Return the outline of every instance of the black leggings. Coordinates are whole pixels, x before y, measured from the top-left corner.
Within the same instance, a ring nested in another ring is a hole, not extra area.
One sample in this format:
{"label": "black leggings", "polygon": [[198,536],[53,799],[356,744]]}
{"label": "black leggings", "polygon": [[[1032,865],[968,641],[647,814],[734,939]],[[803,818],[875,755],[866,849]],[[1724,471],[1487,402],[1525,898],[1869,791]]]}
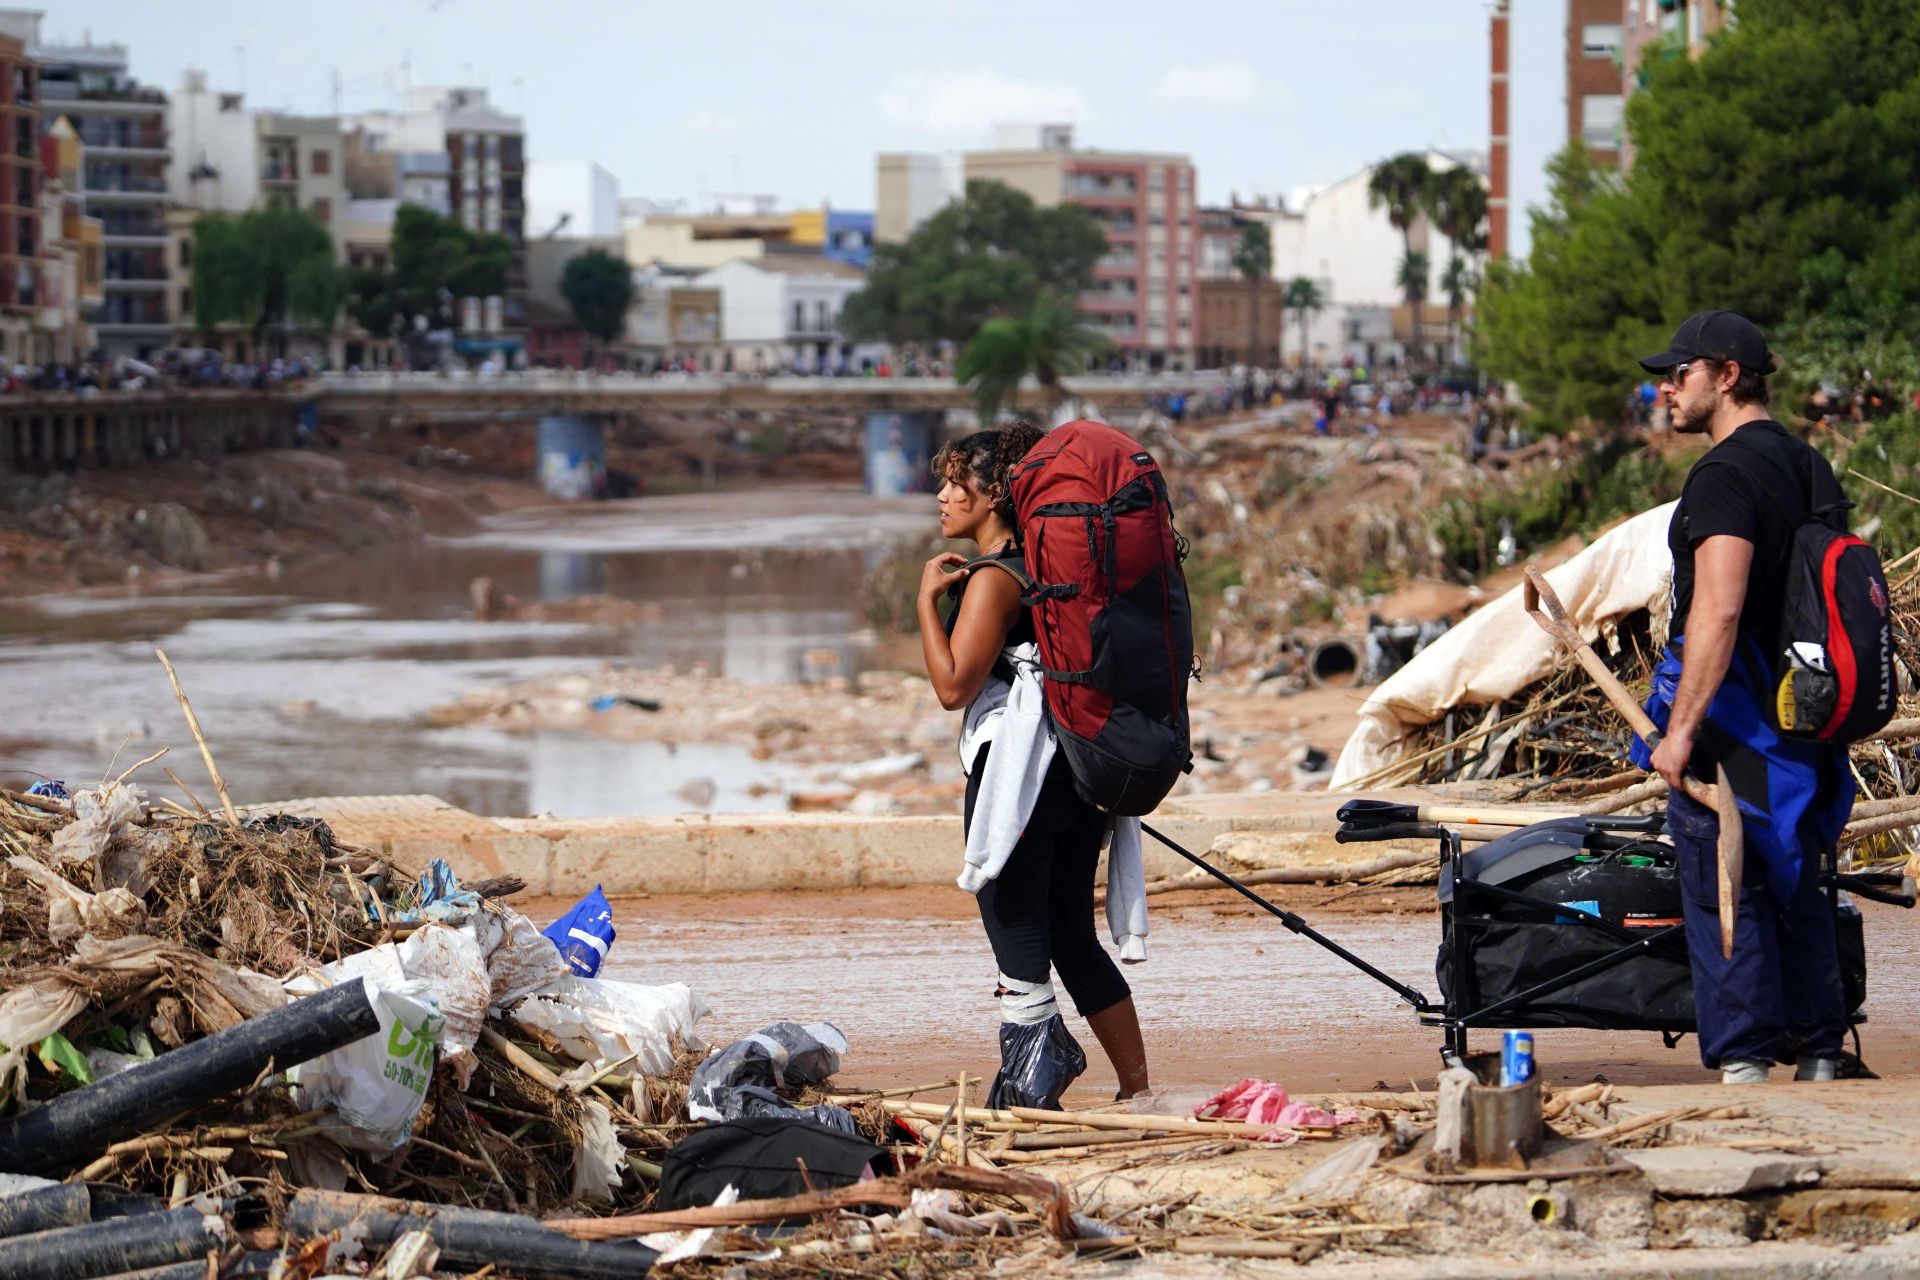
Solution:
{"label": "black leggings", "polygon": [[[1000,973],[1025,982],[1045,982],[1054,968],[1082,1016],[1097,1014],[1130,996],[1130,988],[1097,938],[1092,899],[1093,882],[1108,819],[1077,795],[1064,756],[1056,753],[1025,829],[999,874],[975,894]],[[967,782],[964,823],[969,829],[990,744],[982,748]]]}

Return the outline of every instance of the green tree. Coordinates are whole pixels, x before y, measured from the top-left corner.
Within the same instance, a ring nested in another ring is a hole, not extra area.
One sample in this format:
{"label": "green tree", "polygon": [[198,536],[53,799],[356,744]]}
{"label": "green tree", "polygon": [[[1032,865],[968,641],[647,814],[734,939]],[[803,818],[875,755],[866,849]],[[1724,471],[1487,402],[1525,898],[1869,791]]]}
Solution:
{"label": "green tree", "polygon": [[340,306],[345,286],[328,229],[308,212],[289,207],[271,206],[238,214],[215,213],[202,215],[193,222],[195,326],[206,331],[228,323],[247,324],[258,349],[272,330],[279,352],[285,354],[289,326],[300,324],[329,329]]}
{"label": "green tree", "polygon": [[1264,366],[1259,319],[1261,290],[1272,274],[1273,258],[1270,227],[1264,222],[1251,220],[1243,227],[1233,254],[1232,264],[1248,285],[1249,319],[1248,364]]}
{"label": "green tree", "polygon": [[901,243],[877,245],[866,287],[849,297],[840,317],[849,336],[903,342],[966,341],[991,317],[1025,315],[1045,289],[1073,299],[1091,284],[1093,265],[1108,250],[1105,234],[1086,208],[1068,204],[1042,210],[1025,194],[998,182],[968,181],[964,198],[941,209]]}
{"label": "green tree", "polygon": [[636,293],[632,269],[625,260],[602,249],[594,248],[569,259],[562,270],[560,289],[581,329],[604,344],[611,342],[624,331],[626,315]]}
{"label": "green tree", "polygon": [[960,353],[955,364],[955,378],[974,398],[982,426],[992,425],[1001,407],[1016,399],[1020,382],[1030,374],[1040,385],[1047,402],[1049,420],[1064,397],[1061,379],[1084,371],[1092,361],[1106,352],[1111,344],[1079,315],[1071,300],[1050,289],[1042,293],[1022,317],[996,317],[985,322]]}
{"label": "green tree", "polygon": [[[1369,177],[1368,190],[1369,208],[1386,210],[1389,222],[1403,237],[1403,265],[1414,252],[1412,230],[1431,205],[1435,175],[1425,156],[1416,152],[1404,152],[1380,162]],[[1413,337],[1412,359],[1422,358],[1424,286],[1420,300],[1406,294],[1411,313]]]}
{"label": "green tree", "polygon": [[1514,379],[1553,429],[1581,414],[1609,418],[1638,372],[1632,358],[1660,348],[1679,319],[1705,306],[1729,307],[1760,323],[1785,361],[1787,382],[1802,385],[1829,376],[1852,381],[1865,361],[1857,344],[1920,328],[1920,35],[1910,0],[1741,0],[1739,20],[1718,34],[1697,58],[1655,56],[1643,62],[1641,89],[1628,101],[1627,126],[1635,146],[1635,166],[1618,185],[1589,172],[1586,161],[1567,153],[1555,161],[1553,201],[1533,218],[1534,242],[1528,260],[1490,273],[1480,299],[1477,343],[1489,372]]}
{"label": "green tree", "polygon": [[509,242],[501,235],[472,231],[419,205],[402,204],[396,212],[390,247],[391,267],[356,270],[350,280],[350,310],[357,324],[371,334],[398,334],[420,315],[433,327],[456,328],[459,299],[493,297],[505,293],[513,251]]}
{"label": "green tree", "polygon": [[1283,306],[1294,313],[1299,329],[1299,342],[1300,362],[1303,370],[1309,366],[1311,359],[1309,340],[1309,329],[1312,317],[1327,304],[1317,283],[1308,277],[1296,276],[1287,283],[1283,299]]}

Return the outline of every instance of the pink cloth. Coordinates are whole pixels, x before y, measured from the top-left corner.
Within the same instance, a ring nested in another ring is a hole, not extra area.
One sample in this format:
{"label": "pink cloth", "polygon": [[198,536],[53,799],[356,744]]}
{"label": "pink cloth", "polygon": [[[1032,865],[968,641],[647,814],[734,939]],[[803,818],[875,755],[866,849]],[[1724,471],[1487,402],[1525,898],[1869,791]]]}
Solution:
{"label": "pink cloth", "polygon": [[1308,1103],[1293,1101],[1282,1086],[1252,1078],[1248,1078],[1214,1096],[1195,1109],[1195,1117],[1269,1125],[1287,1128],[1313,1127],[1330,1128],[1359,1122],[1363,1116],[1352,1112],[1331,1112]]}

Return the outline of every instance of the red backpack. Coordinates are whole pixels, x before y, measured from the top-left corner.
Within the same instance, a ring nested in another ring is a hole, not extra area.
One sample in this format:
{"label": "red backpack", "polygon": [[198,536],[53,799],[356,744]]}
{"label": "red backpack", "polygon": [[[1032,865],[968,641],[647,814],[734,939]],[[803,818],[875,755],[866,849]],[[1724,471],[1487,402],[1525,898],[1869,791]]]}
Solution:
{"label": "red backpack", "polygon": [[1175,533],[1165,479],[1149,453],[1123,432],[1102,423],[1079,419],[1051,430],[1014,468],[1011,491],[1023,543],[1025,576],[1001,561],[985,560],[1015,573],[1024,591],[1020,602],[1032,609],[1053,727],[1082,797],[1101,810],[1130,817],[1150,813],[1191,766],[1186,685],[1194,667],[1189,599],[1181,564],[1186,549]]}

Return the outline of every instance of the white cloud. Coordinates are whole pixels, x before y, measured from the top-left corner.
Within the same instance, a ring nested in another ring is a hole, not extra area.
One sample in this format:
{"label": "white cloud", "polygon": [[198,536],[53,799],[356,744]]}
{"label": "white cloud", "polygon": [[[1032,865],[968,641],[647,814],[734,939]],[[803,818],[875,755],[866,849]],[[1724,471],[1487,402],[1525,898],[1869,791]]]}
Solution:
{"label": "white cloud", "polygon": [[895,76],[877,101],[882,114],[892,125],[930,132],[978,137],[997,123],[1080,123],[1092,118],[1083,91],[1074,85],[1026,82],[988,69],[956,72],[918,72]]}
{"label": "white cloud", "polygon": [[683,123],[683,127],[687,132],[713,135],[737,133],[741,125],[735,116],[707,108],[701,108],[692,113]]}
{"label": "white cloud", "polygon": [[1249,105],[1265,96],[1268,88],[1250,65],[1240,61],[1196,66],[1177,66],[1165,73],[1153,88],[1152,95],[1156,101],[1167,104],[1224,107]]}

